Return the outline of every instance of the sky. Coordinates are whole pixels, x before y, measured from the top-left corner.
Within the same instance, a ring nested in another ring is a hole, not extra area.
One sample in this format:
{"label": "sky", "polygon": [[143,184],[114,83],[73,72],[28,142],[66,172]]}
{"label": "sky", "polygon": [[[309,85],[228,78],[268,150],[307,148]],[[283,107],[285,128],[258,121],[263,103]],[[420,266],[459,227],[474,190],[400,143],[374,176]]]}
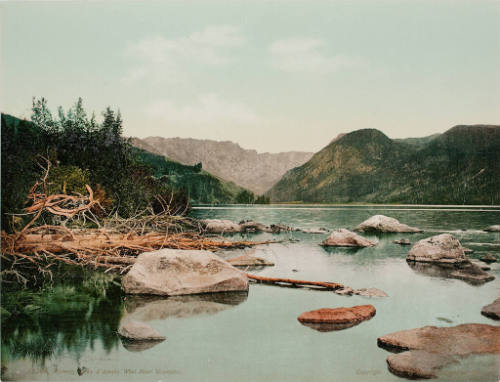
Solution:
{"label": "sky", "polygon": [[1,41],[0,104],[2,112],[29,119],[32,97],[46,97],[54,114],[60,104],[67,109],[81,96],[88,111],[100,114],[108,105],[121,111],[124,119],[124,133],[128,136],[186,137],[235,141],[243,147],[261,152],[300,151],[318,151],[339,134],[363,128],[379,129],[391,138],[417,137],[443,132],[457,124],[500,124],[500,1],[472,0],[371,0],[325,1],[319,0],[247,1],[153,1],[30,1],[0,2]]}

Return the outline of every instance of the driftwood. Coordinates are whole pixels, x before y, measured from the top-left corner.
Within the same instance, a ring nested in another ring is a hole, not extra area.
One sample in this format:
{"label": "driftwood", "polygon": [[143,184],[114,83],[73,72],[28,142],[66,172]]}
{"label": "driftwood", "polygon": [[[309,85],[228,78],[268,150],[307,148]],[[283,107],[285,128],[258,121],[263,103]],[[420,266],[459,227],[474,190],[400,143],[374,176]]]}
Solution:
{"label": "driftwood", "polygon": [[286,286],[283,284],[290,284],[288,286],[298,287],[307,286],[312,286],[316,288],[330,290],[342,289],[344,286],[343,284],[330,282],[314,281],[297,280],[284,278],[279,278],[267,277],[259,276],[247,273],[248,278],[257,282],[273,284],[277,285]]}

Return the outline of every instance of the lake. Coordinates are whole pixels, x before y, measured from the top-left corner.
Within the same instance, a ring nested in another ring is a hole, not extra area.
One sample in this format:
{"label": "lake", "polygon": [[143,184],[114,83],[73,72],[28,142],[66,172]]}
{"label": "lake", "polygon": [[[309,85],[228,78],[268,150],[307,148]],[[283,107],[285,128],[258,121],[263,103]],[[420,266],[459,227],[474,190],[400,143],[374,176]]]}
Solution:
{"label": "lake", "polygon": [[[499,323],[480,315],[481,308],[500,296],[500,266],[491,264],[495,280],[479,286],[471,285],[461,280],[439,277],[411,268],[404,259],[410,247],[393,244],[394,239],[407,238],[413,243],[422,238],[449,231],[465,246],[474,250],[470,257],[477,258],[486,253],[500,253],[500,234],[481,231],[487,226],[500,223],[500,208],[475,206],[332,206],[287,205],[231,206],[197,206],[191,212],[192,217],[229,219],[235,221],[250,219],[266,224],[279,223],[302,228],[353,228],[371,215],[382,214],[396,218],[404,223],[424,229],[424,233],[410,234],[362,235],[379,241],[377,246],[358,250],[326,249],[318,245],[326,236],[296,232],[279,234],[249,234],[243,237],[253,240],[275,239],[283,242],[250,249],[220,253],[223,258],[249,252],[274,262],[275,266],[248,271],[264,276],[338,282],[354,288],[374,287],[387,292],[387,298],[336,295],[332,292],[251,284],[248,294],[234,293],[180,297],[166,299],[131,297],[124,298],[115,287],[104,298],[80,301],[81,306],[49,311],[42,307],[34,320],[2,320],[2,371],[4,380],[21,380],[68,381],[74,380],[195,381],[404,381],[388,372],[385,359],[390,353],[377,346],[377,337],[396,331],[429,325],[454,326],[463,323]],[[296,318],[303,312],[321,308],[359,305],[373,304],[377,311],[375,317],[354,327],[338,331],[320,332],[300,324]],[[440,370],[439,381],[498,381],[499,356],[476,356]],[[146,322],[168,338],[152,347],[122,343],[115,333],[124,314]],[[241,240],[240,234],[229,237]]]}

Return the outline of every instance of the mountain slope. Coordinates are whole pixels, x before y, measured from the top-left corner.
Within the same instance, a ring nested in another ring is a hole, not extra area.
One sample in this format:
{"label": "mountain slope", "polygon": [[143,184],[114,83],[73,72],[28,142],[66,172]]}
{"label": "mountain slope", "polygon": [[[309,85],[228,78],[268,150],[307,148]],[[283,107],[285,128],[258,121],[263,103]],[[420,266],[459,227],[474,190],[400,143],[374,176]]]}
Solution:
{"label": "mountain slope", "polygon": [[274,154],[268,153],[258,153],[254,150],[247,150],[232,142],[228,141],[221,142],[209,140],[174,138],[150,137],[140,140],[143,144],[153,148],[156,153],[160,153],[171,159],[187,165],[193,165],[201,162],[204,169],[213,174],[222,178],[233,182],[252,191],[257,194],[262,194],[274,184],[289,170],[306,162],[314,154],[305,152],[286,152]]}
{"label": "mountain slope", "polygon": [[274,201],[335,202],[364,202],[470,204],[500,204],[500,126],[476,125],[474,126],[457,126],[438,136],[416,143],[403,140],[391,140],[378,130],[368,129],[354,131],[334,141],[317,153],[305,164],[288,172],[267,194]]}
{"label": "mountain slope", "polygon": [[[152,169],[153,176],[164,181],[175,189],[185,189],[190,199],[191,203],[207,203],[211,204],[226,203],[235,203],[238,195],[246,190],[233,183],[221,179],[207,172],[196,166],[184,165],[180,163],[166,159],[163,155],[156,154],[143,149],[136,146],[132,149],[136,157],[137,161],[146,165]],[[133,141],[134,145],[137,142]]]}

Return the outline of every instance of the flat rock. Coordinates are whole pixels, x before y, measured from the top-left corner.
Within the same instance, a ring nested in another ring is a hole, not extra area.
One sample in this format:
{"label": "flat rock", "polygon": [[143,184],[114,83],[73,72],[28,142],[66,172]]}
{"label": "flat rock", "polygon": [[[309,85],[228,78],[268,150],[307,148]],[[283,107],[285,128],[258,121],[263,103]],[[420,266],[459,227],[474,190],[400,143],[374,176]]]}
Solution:
{"label": "flat rock", "polygon": [[346,229],[339,229],[332,232],[329,237],[322,242],[322,246],[329,246],[352,247],[366,247],[375,246],[377,243],[369,240],[357,234]]}
{"label": "flat rock", "polygon": [[488,254],[483,255],[479,260],[486,263],[491,264],[489,263],[497,262],[498,260],[496,256],[490,253],[486,253]]}
{"label": "flat rock", "polygon": [[206,232],[213,233],[232,233],[241,232],[241,228],[240,225],[233,222],[229,220],[213,219],[205,219],[200,221],[201,224],[205,226]]}
{"label": "flat rock", "polygon": [[360,224],[355,228],[356,231],[365,232],[384,232],[388,233],[415,232],[422,232],[422,230],[418,228],[409,226],[405,224],[401,223],[396,219],[382,215],[375,215],[366,220]]}
{"label": "flat rock", "polygon": [[297,229],[282,224],[276,223],[278,224],[271,224],[270,228],[272,232],[273,233],[288,232],[297,231]]}
{"label": "flat rock", "polygon": [[469,248],[463,247],[463,248],[465,254],[469,254],[474,253],[474,250]]}
{"label": "flat rock", "polygon": [[376,310],[374,306],[370,305],[361,305],[347,308],[343,307],[337,308],[324,308],[303,313],[298,317],[298,321],[302,324],[319,331],[326,331],[339,330],[351,327],[371,318],[376,314]]}
{"label": "flat rock", "polygon": [[163,249],[156,251],[148,252],[140,254],[131,269],[122,279],[122,289],[129,294],[145,294],[171,296],[179,295],[248,290],[248,280],[245,273],[234,267],[226,261],[209,251]]}
{"label": "flat rock", "polygon": [[227,261],[232,265],[237,267],[240,266],[274,266],[275,264],[263,258],[253,256],[246,254],[235,258],[228,259]]}
{"label": "flat rock", "polygon": [[400,331],[377,338],[378,346],[393,351],[404,351],[406,352],[388,356],[387,361],[389,370],[399,376],[411,378],[433,378],[437,369],[455,360],[457,356],[462,357],[474,354],[500,354],[500,327],[484,324],[464,324],[452,327],[443,327],[429,326],[413,329]]}
{"label": "flat rock", "polygon": [[432,353],[420,350],[413,350],[395,354],[389,355],[386,360],[390,371],[394,374],[401,377],[412,379],[423,378],[427,379],[436,378],[436,370],[451,363],[457,362],[454,357],[449,355]]}
{"label": "flat rock", "polygon": [[463,248],[458,240],[450,234],[441,234],[418,241],[410,250],[406,258],[407,261],[437,263],[446,263],[450,264],[465,263],[469,262],[468,258],[465,254]]}
{"label": "flat rock", "polygon": [[329,232],[329,230],[321,228],[314,229],[314,228],[312,229],[301,229],[300,231],[304,233],[313,234],[328,234]]}
{"label": "flat rock", "polygon": [[482,308],[481,313],[481,314],[485,316],[496,320],[500,320],[500,298],[498,298],[490,304],[487,305]]}
{"label": "flat rock", "polygon": [[464,356],[471,354],[500,354],[500,326],[496,326],[484,324],[464,324],[452,327],[445,327],[427,326],[419,328],[395,332],[378,338],[378,346],[396,350],[421,350],[433,353]]}
{"label": "flat rock", "polygon": [[484,230],[484,231],[491,232],[500,232],[500,225],[491,225],[493,226],[486,227]]}
{"label": "flat rock", "polygon": [[123,320],[119,328],[118,334],[122,337],[128,340],[135,341],[162,341],[166,339],[166,338],[153,328],[145,323],[133,320]]}
{"label": "flat rock", "polygon": [[388,295],[383,291],[379,289],[375,288],[362,288],[353,291],[353,294],[362,296],[367,297],[387,297]]}
{"label": "flat rock", "polygon": [[411,245],[411,243],[409,239],[400,239],[398,240],[394,240],[393,243],[403,245]]}

